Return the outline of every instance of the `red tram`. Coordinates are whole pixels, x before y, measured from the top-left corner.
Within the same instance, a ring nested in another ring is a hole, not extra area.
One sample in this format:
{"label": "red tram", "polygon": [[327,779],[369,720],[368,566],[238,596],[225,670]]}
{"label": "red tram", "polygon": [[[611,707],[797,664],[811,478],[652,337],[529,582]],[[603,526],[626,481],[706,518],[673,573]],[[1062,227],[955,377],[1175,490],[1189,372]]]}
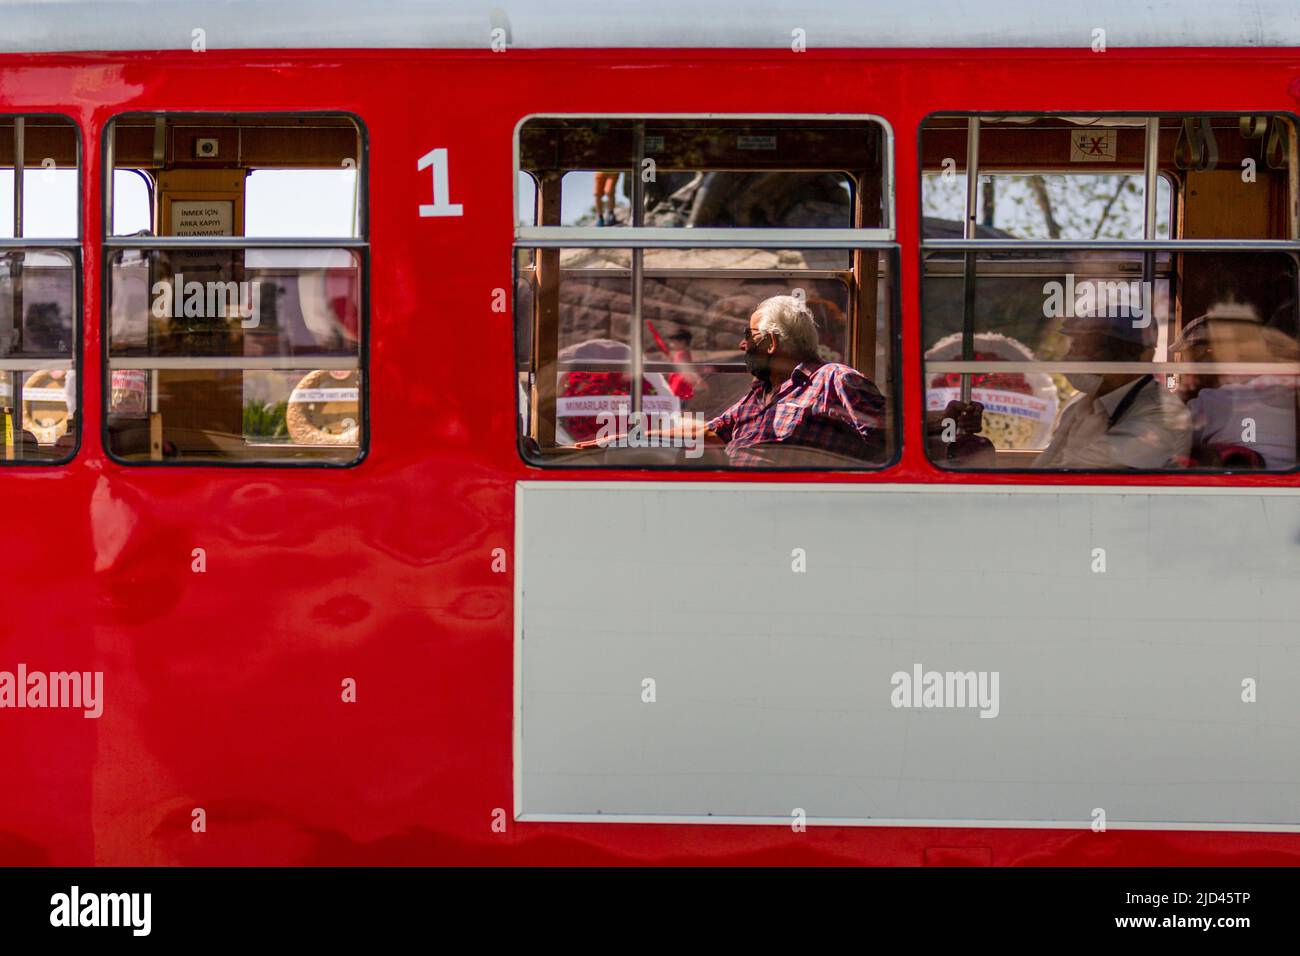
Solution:
{"label": "red tram", "polygon": [[[1022,16],[936,0],[886,15],[843,2],[786,14],[677,3],[651,17],[568,5],[360,6],[285,2],[242,4],[8,4],[0,49],[0,400],[4,406],[4,627],[0,631],[0,862],[7,865],[630,864],[1280,864],[1300,861],[1298,400],[1300,19],[1293,3],[1201,4]],[[786,441],[811,412],[796,406],[742,457],[720,429],[755,380],[737,345],[760,302],[786,295],[815,326],[807,367],[842,366],[876,396],[870,454]]]}

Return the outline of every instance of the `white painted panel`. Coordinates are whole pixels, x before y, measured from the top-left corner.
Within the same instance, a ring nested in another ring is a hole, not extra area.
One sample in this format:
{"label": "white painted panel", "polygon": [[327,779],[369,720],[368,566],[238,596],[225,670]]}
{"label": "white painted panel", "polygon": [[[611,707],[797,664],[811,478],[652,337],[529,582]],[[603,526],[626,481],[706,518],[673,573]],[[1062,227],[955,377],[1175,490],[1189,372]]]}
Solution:
{"label": "white painted panel", "polygon": [[1095,30],[1105,30],[1106,49],[1153,47],[1292,47],[1300,45],[1300,4],[1295,0],[1069,0],[909,0],[831,0],[805,5],[765,0],[517,0],[386,0],[378,5],[339,0],[3,0],[0,52],[115,50],[192,50],[197,29],[207,50],[281,48],[436,48],[491,49],[495,29],[510,49],[575,48],[746,48],[791,50],[797,29],[807,50],[835,48],[1030,47],[1092,50]]}
{"label": "white painted panel", "polygon": [[[519,484],[517,811],[525,820],[599,816],[786,823],[797,806],[814,820],[1088,826],[1094,808],[1105,808],[1108,825],[1300,828],[1300,495],[1275,490],[1012,488],[708,483],[527,482]],[[892,674],[924,670],[999,672],[999,716],[981,719],[976,709],[901,709],[891,706]],[[1241,701],[1241,681],[1258,680],[1258,702]],[[791,571],[793,548],[806,549],[807,572]],[[656,680],[657,702],[641,702],[643,678]],[[1094,547],[1106,549],[1106,573],[1092,571]]]}

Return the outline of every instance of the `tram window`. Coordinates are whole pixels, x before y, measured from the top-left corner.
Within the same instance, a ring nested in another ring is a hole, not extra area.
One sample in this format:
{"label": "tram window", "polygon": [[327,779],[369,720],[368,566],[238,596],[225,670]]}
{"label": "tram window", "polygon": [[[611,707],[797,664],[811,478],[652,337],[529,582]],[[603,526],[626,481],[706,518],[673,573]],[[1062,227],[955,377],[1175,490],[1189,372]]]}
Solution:
{"label": "tram window", "polygon": [[[641,287],[642,361],[640,428],[631,409],[633,332],[630,249],[558,249],[559,272],[553,293],[557,302],[553,394],[547,397],[540,385],[550,377],[535,366],[534,345],[548,331],[534,322],[551,250],[536,250],[538,267],[520,250],[516,301],[521,416],[526,454],[534,463],[580,466],[654,465],[705,468],[877,468],[892,456],[893,440],[892,367],[894,255],[886,251],[863,251],[860,270],[872,276],[866,303],[842,250],[675,250],[684,266],[645,266]],[[760,304],[781,295],[809,312],[813,337],[795,375],[796,391],[779,399],[768,428],[733,444],[728,412],[758,384],[739,346]],[[824,366],[840,366],[846,374],[837,385],[806,377]],[[705,425],[722,434],[720,443],[698,437]],[[818,406],[810,390],[822,389]],[[854,327],[855,308],[863,319]],[[722,267],[740,261],[745,268]]]}
{"label": "tram window", "polygon": [[[56,463],[69,461],[78,443],[79,400],[76,369],[79,320],[79,136],[74,123],[59,116],[0,116],[0,463]],[[45,240],[39,248],[27,243],[36,239]],[[53,247],[48,240],[63,240]]]}
{"label": "tram window", "polygon": [[[887,129],[877,121],[843,119],[607,118],[537,117],[522,123],[519,132],[521,173],[530,174],[550,201],[536,204],[535,225],[676,228],[768,228],[773,229],[878,228],[888,225]],[[630,213],[634,186],[642,195],[640,215]]]}
{"label": "tram window", "polygon": [[[969,117],[931,117],[922,132],[925,228],[922,299],[928,454],[940,467],[962,469],[1294,471],[1300,418],[1299,232],[1287,213],[1291,206],[1289,164],[1294,163],[1294,128],[1288,116],[1213,116],[1175,117],[996,117],[979,120],[979,183],[986,169],[1035,169],[1024,175],[996,175],[974,197],[975,222],[965,230],[966,196],[953,211],[954,180],[948,152],[965,161]],[[1145,183],[1171,183],[1157,193],[1152,222],[1143,199]],[[1198,248],[1197,240],[1241,239],[1239,247]],[[1109,163],[1108,173],[1079,172],[1070,162]],[[1080,160],[1080,143],[1107,155]],[[1116,248],[1114,241],[1145,241],[1150,244]]]}
{"label": "tram window", "polygon": [[[359,459],[366,444],[364,371],[361,362],[365,310],[363,279],[369,257],[363,234],[362,142],[356,122],[342,116],[224,115],[119,116],[111,125],[116,193],[130,183],[123,169],[146,169],[154,185],[150,218],[161,237],[186,236],[185,248],[152,244],[148,235],[114,239],[108,251],[108,346],[106,444],[113,456],[129,462],[280,464],[348,464]],[[127,230],[129,208],[114,202],[114,233]],[[283,239],[337,240],[337,245],[292,246]],[[232,247],[227,236],[248,240]]]}
{"label": "tram window", "polygon": [[[879,121],[817,118],[541,118],[528,119],[519,129],[520,242],[517,247],[516,335],[523,454],[532,463],[561,466],[848,469],[879,468],[892,458],[895,441],[893,372],[896,253],[889,221],[888,132]],[[525,241],[533,235],[555,240],[548,246]]]}

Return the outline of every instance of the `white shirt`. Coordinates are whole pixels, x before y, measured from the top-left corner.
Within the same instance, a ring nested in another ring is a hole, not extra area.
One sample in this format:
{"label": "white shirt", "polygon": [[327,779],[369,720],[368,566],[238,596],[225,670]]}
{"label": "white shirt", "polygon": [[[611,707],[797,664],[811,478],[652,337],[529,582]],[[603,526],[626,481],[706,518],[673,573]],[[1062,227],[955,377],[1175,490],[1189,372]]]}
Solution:
{"label": "white shirt", "polygon": [[1144,383],[1113,427],[1108,427],[1109,419],[1127,394],[1137,388],[1137,381],[1128,382],[1100,396],[1078,395],[1063,410],[1050,444],[1035,461],[1035,467],[1112,469],[1117,468],[1158,469],[1189,453],[1192,435],[1191,414],[1179,398],[1153,379]]}
{"label": "white shirt", "polygon": [[1186,404],[1192,415],[1197,443],[1201,445],[1241,445],[1255,450],[1263,456],[1268,469],[1285,470],[1296,466],[1296,380],[1288,377],[1259,376],[1248,380],[1233,379],[1221,380],[1220,387],[1203,389]]}

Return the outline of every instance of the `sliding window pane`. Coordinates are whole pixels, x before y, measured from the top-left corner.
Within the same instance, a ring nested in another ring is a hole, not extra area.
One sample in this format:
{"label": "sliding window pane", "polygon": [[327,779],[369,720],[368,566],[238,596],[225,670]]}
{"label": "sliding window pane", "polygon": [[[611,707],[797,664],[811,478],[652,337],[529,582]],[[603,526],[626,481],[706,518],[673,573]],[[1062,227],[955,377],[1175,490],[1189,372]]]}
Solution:
{"label": "sliding window pane", "polygon": [[[928,448],[933,461],[950,468],[1106,470],[1292,470],[1296,465],[1296,415],[1300,361],[1296,305],[1297,262],[1292,252],[1135,252],[1082,250],[1069,252],[930,253],[926,256],[923,295]],[[977,424],[952,411],[965,386],[984,411]],[[974,265],[969,301],[965,274]]]}

